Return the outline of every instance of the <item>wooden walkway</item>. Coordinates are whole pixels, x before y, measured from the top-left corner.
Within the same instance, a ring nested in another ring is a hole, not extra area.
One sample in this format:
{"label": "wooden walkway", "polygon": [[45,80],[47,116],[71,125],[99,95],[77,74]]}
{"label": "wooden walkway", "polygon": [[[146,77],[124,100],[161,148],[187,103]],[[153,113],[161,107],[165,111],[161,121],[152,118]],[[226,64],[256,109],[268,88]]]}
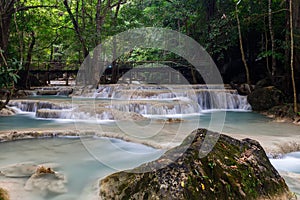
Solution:
{"label": "wooden walkway", "polygon": [[[168,74],[163,77],[168,77],[168,83],[172,83],[176,77],[179,79],[180,75],[186,76],[191,73],[191,67],[174,61],[144,61],[142,62],[133,62],[117,63],[117,75],[118,79],[124,76],[128,77],[130,83],[133,81],[141,81],[142,74],[148,73],[157,74],[163,74],[167,72]],[[67,86],[69,78],[73,78],[75,79],[79,69],[70,70],[60,69],[55,68],[55,69],[44,70],[42,69],[36,69],[30,70],[30,73],[38,79],[43,81],[49,84],[51,80],[64,80]],[[107,66],[104,72],[100,78],[99,74],[99,80],[105,80],[104,82],[108,84],[111,79],[112,75],[112,66]],[[170,70],[165,70],[168,68]]]}

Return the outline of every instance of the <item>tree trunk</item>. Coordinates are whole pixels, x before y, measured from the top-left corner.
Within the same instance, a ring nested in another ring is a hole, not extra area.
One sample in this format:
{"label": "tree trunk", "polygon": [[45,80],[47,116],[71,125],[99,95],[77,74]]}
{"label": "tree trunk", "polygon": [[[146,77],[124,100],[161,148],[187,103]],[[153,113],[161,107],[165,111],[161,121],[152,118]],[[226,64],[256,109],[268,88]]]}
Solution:
{"label": "tree trunk", "polygon": [[[295,34],[300,35],[300,1],[294,1],[293,4],[293,18]],[[296,49],[295,47],[294,58],[294,62],[295,72],[299,74],[300,72],[300,53],[299,49],[300,43],[299,36],[294,45],[295,45]]]}
{"label": "tree trunk", "polygon": [[7,48],[8,48],[10,25],[12,18],[12,17],[13,12],[12,11],[14,7],[14,1],[11,1],[11,4],[10,2],[6,2],[0,3],[0,47],[3,51],[3,54],[6,58]]}
{"label": "tree trunk", "polygon": [[[10,97],[11,95],[9,90],[5,89],[0,89],[0,110],[2,110],[8,103],[10,99]],[[4,101],[4,102],[2,101],[3,99]]]}
{"label": "tree trunk", "polygon": [[[269,58],[270,57],[266,56],[266,66],[268,74],[268,76],[272,76],[270,75],[272,74],[269,66]],[[268,36],[267,31],[266,29],[264,36],[265,34],[265,51],[268,52]]]}
{"label": "tree trunk", "polygon": [[290,19],[290,30],[291,48],[290,47],[291,55],[291,60],[290,64],[291,74],[293,90],[294,104],[294,112],[296,113],[298,112],[297,103],[297,96],[295,80],[294,69],[294,40],[293,19],[293,0],[290,0],[289,4],[289,8],[290,14],[289,13]]}
{"label": "tree trunk", "polygon": [[[113,54],[112,71],[112,83],[117,83],[118,79],[118,66],[116,61],[117,57],[116,59],[117,46],[116,39],[114,36],[113,41]],[[113,22],[113,26],[116,27],[117,25],[117,18],[119,13],[121,2],[122,4],[122,0],[118,0],[118,1],[114,17]]]}
{"label": "tree trunk", "polygon": [[35,43],[36,40],[34,31],[32,31],[31,36],[31,42],[28,49],[26,60],[26,62],[24,66],[26,74],[25,79],[25,85],[26,89],[29,89],[30,87],[30,83],[29,78],[30,78],[29,74],[31,62],[32,54]]}
{"label": "tree trunk", "polygon": [[276,66],[275,49],[275,45],[274,34],[272,24],[272,0],[268,0],[268,18],[269,28],[271,43],[272,60],[272,76],[274,76],[276,72]]}
{"label": "tree trunk", "polygon": [[98,45],[101,41],[101,33],[102,23],[102,19],[105,17],[101,17],[101,10],[102,0],[98,0],[97,2],[96,11],[96,45]]}
{"label": "tree trunk", "polygon": [[[290,43],[290,20],[289,13],[290,15],[289,8],[289,0],[286,0],[285,3],[286,10],[285,19],[285,43],[286,47],[285,50],[284,65],[286,72],[286,77],[290,77],[290,47],[289,49]],[[289,93],[291,90],[291,82],[290,78],[286,78],[282,86],[282,88],[284,88],[286,93]]]}
{"label": "tree trunk", "polygon": [[193,84],[197,84],[196,72],[194,68],[192,67],[191,66],[191,71]]}
{"label": "tree trunk", "polygon": [[212,20],[214,16],[217,9],[215,8],[217,8],[216,5],[216,0],[205,0],[204,5],[205,3],[206,9],[206,17],[207,21],[208,21]]}
{"label": "tree trunk", "polygon": [[236,12],[236,17],[238,29],[239,41],[241,54],[243,63],[245,68],[246,76],[246,81],[248,85],[249,83],[249,86],[251,82],[250,81],[250,77],[249,70],[245,56],[243,45],[242,38],[240,22],[238,12],[238,5],[237,3],[235,8]]}
{"label": "tree trunk", "polygon": [[77,36],[82,46],[84,57],[87,57],[89,53],[88,49],[86,45],[86,43],[81,33],[81,31],[78,24],[78,20],[77,22],[74,16],[68,3],[68,0],[64,0],[63,3],[72,21],[73,25],[74,28]]}

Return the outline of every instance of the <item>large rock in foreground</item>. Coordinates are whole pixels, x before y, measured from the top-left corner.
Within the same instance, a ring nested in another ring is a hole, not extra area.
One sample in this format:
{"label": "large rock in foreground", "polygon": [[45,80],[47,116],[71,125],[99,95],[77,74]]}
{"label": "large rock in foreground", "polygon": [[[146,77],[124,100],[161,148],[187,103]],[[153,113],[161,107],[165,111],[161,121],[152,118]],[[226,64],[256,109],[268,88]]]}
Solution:
{"label": "large rock in foreground", "polygon": [[279,90],[273,86],[268,86],[270,87],[258,88],[253,91],[253,92],[248,95],[248,101],[250,105],[251,105],[253,110],[258,111],[262,111],[267,110],[275,106],[282,104],[284,101],[284,94]]}
{"label": "large rock in foreground", "polygon": [[[141,173],[119,172],[111,175],[105,178],[100,181],[100,198],[103,199],[227,199],[279,199],[277,200],[292,199],[289,190],[284,180],[270,163],[265,152],[258,142],[248,139],[240,141],[222,134],[218,141],[210,153],[205,157],[199,158],[200,149],[208,130],[200,129],[195,131],[185,139],[183,143],[179,146],[166,152],[162,157],[155,161],[142,165],[133,171],[149,171]],[[170,162],[166,167],[159,169],[161,165],[174,159],[174,162]],[[210,133],[209,135],[218,136],[218,133]],[[186,148],[186,150],[180,155],[177,154]]]}

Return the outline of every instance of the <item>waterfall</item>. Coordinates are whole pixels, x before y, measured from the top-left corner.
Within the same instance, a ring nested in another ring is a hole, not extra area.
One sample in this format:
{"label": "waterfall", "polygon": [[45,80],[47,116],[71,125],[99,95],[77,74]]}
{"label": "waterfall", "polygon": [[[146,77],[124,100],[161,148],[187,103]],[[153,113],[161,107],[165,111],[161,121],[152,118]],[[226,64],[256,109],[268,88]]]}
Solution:
{"label": "waterfall", "polygon": [[12,100],[9,102],[9,106],[16,107],[19,109],[24,112],[35,112],[40,109],[60,109],[58,110],[66,109],[70,109],[71,107],[70,105],[60,104],[58,104],[46,101],[32,100],[20,100],[22,101],[16,100]]}
{"label": "waterfall", "polygon": [[87,93],[82,88],[80,92],[75,91],[75,94],[84,94],[84,100],[74,95],[73,104],[67,103],[63,100],[55,101],[51,100],[47,101],[33,100],[11,100],[8,106],[13,106],[25,112],[34,112],[36,117],[40,118],[63,119],[96,120],[123,120],[132,117],[143,120],[143,116],[156,115],[198,114],[208,111],[215,110],[247,111],[252,109],[246,98],[248,97],[239,95],[236,90],[226,89],[217,85],[213,86],[199,85],[185,86],[181,85],[175,86],[139,85],[106,85],[100,87],[92,92],[91,87]]}
{"label": "waterfall", "polygon": [[133,112],[138,113],[144,115],[167,115],[184,114],[199,113],[200,111],[199,107],[197,103],[189,102],[176,101],[171,103],[169,102],[156,102],[136,101],[130,101],[126,102],[116,103],[106,107],[114,109],[124,112]]}
{"label": "waterfall", "polygon": [[[108,85],[106,86],[101,86],[93,95],[94,98],[108,98],[121,100],[158,100],[163,101],[170,100],[180,100],[198,103],[199,109],[196,109],[194,105],[189,105],[194,108],[194,112],[198,112],[198,110],[251,110],[251,107],[247,100],[247,97],[239,95],[236,90],[220,88],[220,86],[216,85],[206,86],[208,85],[180,86],[150,86],[144,85],[140,86],[118,85]],[[128,101],[128,105],[114,105],[114,108],[127,112],[138,112],[142,114],[149,113],[149,104],[148,106],[144,104],[140,103],[140,107],[134,103],[130,103],[130,101]],[[172,113],[171,109],[163,109],[166,111],[159,112],[154,109],[153,112],[156,113]],[[186,107],[182,107],[181,109],[177,107],[177,110],[181,110],[188,109],[182,113],[186,113],[192,111]]]}
{"label": "waterfall", "polygon": [[204,91],[206,92],[201,92],[197,94],[197,100],[201,110],[247,110],[251,110],[251,107],[247,100],[247,98],[248,97],[239,95],[237,92],[232,93],[230,92],[223,92],[217,91],[219,92],[211,91]]}

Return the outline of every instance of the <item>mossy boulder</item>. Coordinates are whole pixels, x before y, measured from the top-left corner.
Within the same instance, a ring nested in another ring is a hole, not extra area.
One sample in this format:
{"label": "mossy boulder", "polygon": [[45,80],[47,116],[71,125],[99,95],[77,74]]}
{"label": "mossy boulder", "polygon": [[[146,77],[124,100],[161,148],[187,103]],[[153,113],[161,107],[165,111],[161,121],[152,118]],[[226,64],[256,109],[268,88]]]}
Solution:
{"label": "mossy boulder", "polygon": [[251,105],[253,110],[258,111],[262,111],[267,110],[275,106],[282,104],[284,101],[285,96],[284,95],[282,92],[273,86],[269,86],[269,87],[258,88],[253,91],[253,92],[249,94],[247,99],[248,99],[249,104]]}
{"label": "mossy boulder", "polygon": [[[292,198],[285,181],[271,164],[264,150],[259,143],[251,139],[237,140],[228,136],[216,133],[209,132],[208,138],[212,136],[219,138],[213,149],[209,152],[207,156],[202,156],[203,151],[199,151],[204,143],[204,141],[208,133],[206,129],[198,129],[189,135],[180,146],[174,148],[168,151],[157,160],[140,166],[132,171],[122,171],[108,176],[100,181],[100,198],[104,200],[107,199],[206,199],[230,199],[234,200],[241,199],[278,199],[282,200]],[[162,163],[168,163],[166,167],[160,168]],[[178,152],[182,152],[179,156]]]}
{"label": "mossy boulder", "polygon": [[10,199],[9,196],[8,191],[2,188],[0,188],[0,200],[9,200]]}

